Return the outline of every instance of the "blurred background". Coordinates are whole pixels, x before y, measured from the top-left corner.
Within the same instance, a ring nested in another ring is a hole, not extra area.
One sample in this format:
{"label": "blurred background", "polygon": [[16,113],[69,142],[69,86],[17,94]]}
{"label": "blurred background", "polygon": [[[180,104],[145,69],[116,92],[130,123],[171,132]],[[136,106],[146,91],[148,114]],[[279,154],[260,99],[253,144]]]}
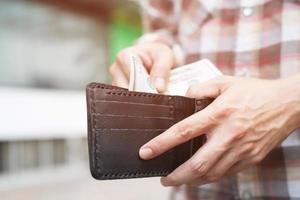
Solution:
{"label": "blurred background", "polygon": [[88,167],[85,92],[85,86],[92,81],[109,83],[108,67],[115,57],[118,51],[135,41],[142,31],[138,5],[135,1],[121,0],[17,0],[0,0],[0,196],[1,200],[70,199],[74,200],[85,199],[131,199],[168,199],[169,189],[161,187],[158,178],[137,179],[133,180],[97,181],[90,176]]}

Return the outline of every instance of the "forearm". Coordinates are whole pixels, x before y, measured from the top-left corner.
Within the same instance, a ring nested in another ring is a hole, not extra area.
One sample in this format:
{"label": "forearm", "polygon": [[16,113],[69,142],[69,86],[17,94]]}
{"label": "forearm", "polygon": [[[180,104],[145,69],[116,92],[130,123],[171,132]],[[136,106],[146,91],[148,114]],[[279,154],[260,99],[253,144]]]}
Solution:
{"label": "forearm", "polygon": [[297,128],[300,128],[300,73],[299,73],[293,77],[296,90],[295,88],[295,90],[297,101],[297,120],[298,118],[297,123]]}
{"label": "forearm", "polygon": [[286,98],[285,102],[288,106],[287,105],[288,109],[287,112],[289,112],[290,118],[288,123],[292,130],[299,128],[300,128],[300,73],[297,74],[284,79],[283,80],[283,93],[282,98]]}

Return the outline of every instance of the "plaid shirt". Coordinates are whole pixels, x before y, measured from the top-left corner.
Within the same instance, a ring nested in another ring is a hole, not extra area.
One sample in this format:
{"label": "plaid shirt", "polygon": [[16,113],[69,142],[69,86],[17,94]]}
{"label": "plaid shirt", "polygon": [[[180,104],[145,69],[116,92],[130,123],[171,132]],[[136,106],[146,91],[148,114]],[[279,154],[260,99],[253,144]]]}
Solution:
{"label": "plaid shirt", "polygon": [[[178,65],[195,61],[204,58],[208,58],[226,74],[238,76],[256,77],[272,79],[291,75],[300,72],[300,0],[173,0],[140,0],[144,21],[145,33],[138,42],[157,41],[164,42],[172,47],[177,58]],[[170,199],[187,199],[191,200],[204,199],[300,199],[300,135],[299,130],[291,134],[279,147],[275,149],[259,164],[243,171],[234,176],[226,177],[215,183],[197,187],[182,187],[174,188]]]}

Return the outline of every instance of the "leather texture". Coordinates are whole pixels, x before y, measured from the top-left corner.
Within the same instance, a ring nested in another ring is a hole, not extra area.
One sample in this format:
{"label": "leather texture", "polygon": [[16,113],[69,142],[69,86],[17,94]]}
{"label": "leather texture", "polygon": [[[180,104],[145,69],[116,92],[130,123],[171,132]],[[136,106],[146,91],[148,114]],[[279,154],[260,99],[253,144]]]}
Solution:
{"label": "leather texture", "polygon": [[194,99],[185,97],[128,91],[127,89],[99,83],[90,83],[86,88],[87,103],[88,127],[88,138],[90,169],[93,177],[101,180],[161,176],[166,176],[181,164],[190,158],[193,154],[203,143],[205,138],[202,136],[182,144],[151,160],[143,160],[139,157],[138,153],[141,146],[167,129],[179,121],[206,107],[213,99]]}

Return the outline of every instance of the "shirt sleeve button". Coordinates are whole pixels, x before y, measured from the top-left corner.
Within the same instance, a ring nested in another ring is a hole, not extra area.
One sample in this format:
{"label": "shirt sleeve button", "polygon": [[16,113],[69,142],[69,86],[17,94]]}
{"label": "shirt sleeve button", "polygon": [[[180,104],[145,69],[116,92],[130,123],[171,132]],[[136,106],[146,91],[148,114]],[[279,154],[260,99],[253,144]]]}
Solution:
{"label": "shirt sleeve button", "polygon": [[247,8],[243,8],[242,11],[243,15],[246,17],[248,17],[252,15],[253,13],[253,9],[249,7],[245,7]]}

